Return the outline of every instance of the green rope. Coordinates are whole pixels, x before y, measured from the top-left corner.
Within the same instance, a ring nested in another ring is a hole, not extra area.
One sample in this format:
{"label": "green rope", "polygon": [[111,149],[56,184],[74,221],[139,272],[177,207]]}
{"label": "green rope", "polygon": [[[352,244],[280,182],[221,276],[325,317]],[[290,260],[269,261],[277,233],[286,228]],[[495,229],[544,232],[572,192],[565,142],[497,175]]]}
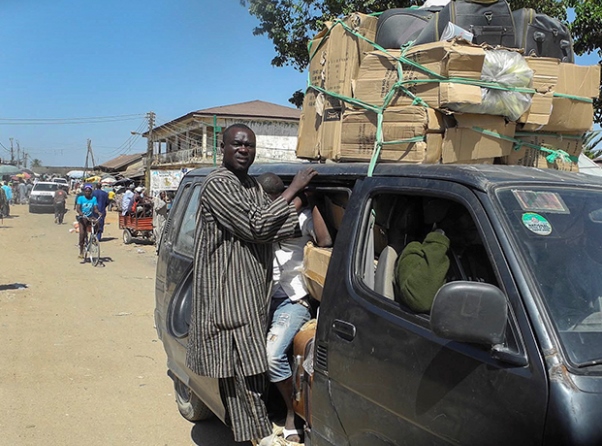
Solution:
{"label": "green rope", "polygon": [[548,163],[553,164],[558,158],[563,162],[570,163],[568,162],[577,163],[579,158],[569,154],[563,150],[550,148],[545,146],[530,143],[489,130],[478,127],[472,127],[473,130],[488,136],[511,142],[514,144],[514,150],[518,151],[524,146],[536,149],[548,154],[546,157]]}

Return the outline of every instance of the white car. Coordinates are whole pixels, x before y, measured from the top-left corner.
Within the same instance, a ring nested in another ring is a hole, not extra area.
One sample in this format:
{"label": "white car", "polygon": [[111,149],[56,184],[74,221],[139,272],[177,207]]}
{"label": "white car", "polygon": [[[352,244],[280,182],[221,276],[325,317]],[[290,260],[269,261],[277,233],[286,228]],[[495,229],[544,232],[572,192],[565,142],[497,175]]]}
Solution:
{"label": "white car", "polygon": [[67,179],[59,177],[55,178],[54,178],[50,181],[57,183],[62,184],[68,187],[69,185],[69,183]]}
{"label": "white car", "polygon": [[35,183],[29,197],[29,212],[32,213],[47,211],[45,212],[54,212],[54,192],[64,184],[56,182],[50,181],[52,182],[39,182]]}

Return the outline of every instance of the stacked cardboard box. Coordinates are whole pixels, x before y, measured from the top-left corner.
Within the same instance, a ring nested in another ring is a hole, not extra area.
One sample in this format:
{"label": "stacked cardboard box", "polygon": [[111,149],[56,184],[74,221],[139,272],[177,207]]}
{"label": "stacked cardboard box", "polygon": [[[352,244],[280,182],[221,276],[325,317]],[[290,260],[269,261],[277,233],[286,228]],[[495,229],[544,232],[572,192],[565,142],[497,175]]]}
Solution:
{"label": "stacked cardboard box", "polygon": [[[551,150],[561,150],[573,157],[579,155],[581,148],[574,138],[592,128],[593,104],[582,99],[598,97],[600,82],[599,65],[587,67],[563,63],[556,59],[524,57],[533,74],[533,93],[530,108],[514,123],[501,116],[461,113],[449,109],[463,104],[480,105],[483,88],[469,82],[480,80],[487,48],[470,44],[460,40],[437,42],[411,47],[403,51],[404,61],[400,62],[401,50],[377,51],[370,43],[347,31],[336,22],[318,35],[311,45],[310,83],[320,89],[309,88],[304,103],[296,156],[303,158],[342,161],[369,161],[373,153],[377,134],[377,109],[387,105],[382,117],[383,145],[378,158],[382,161],[421,163],[451,163],[496,162],[573,170],[577,167],[562,157],[550,164],[545,157],[550,153],[534,147],[540,145]],[[353,14],[344,20],[356,32],[372,41],[376,23],[374,17]],[[520,146],[514,143],[515,136],[518,141],[525,140],[532,145]]]}

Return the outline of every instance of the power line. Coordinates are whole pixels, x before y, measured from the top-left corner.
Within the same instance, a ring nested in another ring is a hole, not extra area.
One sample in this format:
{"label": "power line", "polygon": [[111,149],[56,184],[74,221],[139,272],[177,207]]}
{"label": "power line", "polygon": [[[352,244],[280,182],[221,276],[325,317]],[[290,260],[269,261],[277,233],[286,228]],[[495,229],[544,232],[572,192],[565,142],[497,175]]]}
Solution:
{"label": "power line", "polygon": [[133,120],[145,116],[145,114],[137,114],[115,115],[107,116],[85,117],[63,118],[0,118],[0,124],[27,125],[37,125],[62,124],[98,123]]}

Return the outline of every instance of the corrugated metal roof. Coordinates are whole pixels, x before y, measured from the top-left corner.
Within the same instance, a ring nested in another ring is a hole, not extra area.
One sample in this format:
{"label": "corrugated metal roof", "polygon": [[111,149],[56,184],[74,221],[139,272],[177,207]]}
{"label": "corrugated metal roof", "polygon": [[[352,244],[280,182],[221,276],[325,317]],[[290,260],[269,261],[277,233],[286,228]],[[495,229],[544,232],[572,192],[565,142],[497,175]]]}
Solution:
{"label": "corrugated metal roof", "polygon": [[242,118],[251,118],[255,117],[283,119],[298,120],[301,114],[301,110],[295,108],[283,106],[259,100],[255,100],[236,104],[221,106],[199,110],[193,113],[196,115],[202,115],[209,116],[218,115],[219,117],[230,116]]}
{"label": "corrugated metal roof", "polygon": [[131,164],[141,160],[145,153],[137,153],[139,154],[125,155],[121,155],[98,166],[96,166],[102,170],[119,170]]}

